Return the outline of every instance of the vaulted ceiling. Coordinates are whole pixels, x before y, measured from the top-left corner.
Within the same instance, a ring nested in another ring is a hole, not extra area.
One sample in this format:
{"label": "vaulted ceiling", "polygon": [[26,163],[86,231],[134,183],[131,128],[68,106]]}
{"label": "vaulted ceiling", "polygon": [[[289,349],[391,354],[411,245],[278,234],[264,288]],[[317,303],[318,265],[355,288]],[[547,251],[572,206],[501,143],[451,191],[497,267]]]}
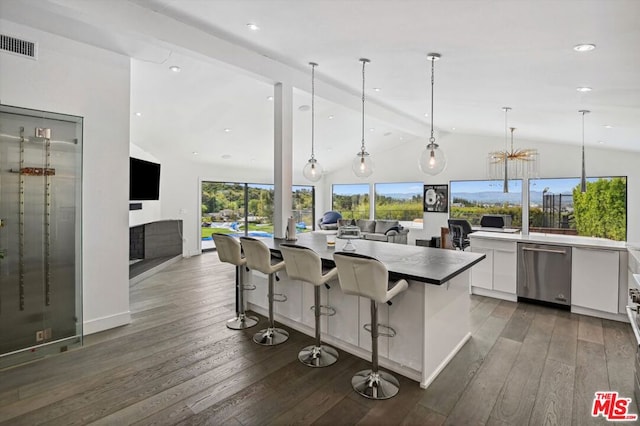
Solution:
{"label": "vaulted ceiling", "polygon": [[[443,58],[436,63],[434,124],[442,136],[450,132],[504,138],[504,106],[513,107],[508,120],[519,139],[577,144],[581,142],[580,108],[593,111],[586,118],[586,144],[640,152],[640,2],[636,0],[415,0],[396,1],[232,0],[91,0],[42,0],[38,3],[2,1],[3,17],[30,25],[86,41],[132,56],[132,142],[151,152],[167,152],[201,161],[272,168],[273,110],[273,82],[287,78],[294,86],[294,164],[300,169],[310,153],[310,77],[309,61],[317,62],[316,137],[318,158],[329,169],[340,167],[360,148],[361,56],[372,60],[367,69],[367,96],[372,107],[366,123],[367,148],[373,154],[417,138],[427,141],[429,125],[430,65],[425,55],[438,51]],[[573,47],[584,42],[597,45],[594,51],[579,53]],[[59,23],[75,22],[73,32]],[[173,64],[181,67],[179,74],[168,70]],[[591,92],[579,92],[577,87],[591,87]],[[249,23],[260,27],[251,31]]]}

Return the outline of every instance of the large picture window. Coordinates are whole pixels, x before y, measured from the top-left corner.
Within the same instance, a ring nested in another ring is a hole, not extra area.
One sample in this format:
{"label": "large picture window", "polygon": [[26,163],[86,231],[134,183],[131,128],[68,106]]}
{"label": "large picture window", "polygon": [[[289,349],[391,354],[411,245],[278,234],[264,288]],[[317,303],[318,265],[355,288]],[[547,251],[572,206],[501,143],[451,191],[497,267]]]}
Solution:
{"label": "large picture window", "polygon": [[370,207],[369,192],[369,184],[334,184],[332,187],[332,210],[339,212],[346,219],[370,219],[369,209]]}
{"label": "large picture window", "polygon": [[522,226],[522,180],[509,180],[509,193],[503,193],[503,182],[496,180],[478,180],[474,181],[450,181],[450,217],[468,220],[472,225],[479,226],[483,214],[498,214],[511,216],[511,227],[518,228]]}
{"label": "large picture window", "polygon": [[[202,201],[201,246],[203,250],[215,248],[211,237],[212,233],[222,233],[237,236],[245,235],[269,237],[273,235],[274,195],[274,185],[266,184],[232,183],[218,182],[202,182]],[[306,232],[313,229],[314,195],[314,186],[293,186],[292,191],[292,212],[297,224],[297,232]],[[248,202],[245,215],[245,198]]]}
{"label": "large picture window", "polygon": [[529,193],[529,223],[531,232],[559,233],[607,238],[622,241],[626,240],[627,215],[626,217],[627,181],[626,177],[601,177],[597,178],[587,178],[587,190],[584,194],[580,192],[580,178],[561,178],[531,179]]}
{"label": "large picture window", "polygon": [[374,219],[393,219],[403,221],[412,221],[423,217],[423,182],[410,182],[406,183],[375,183],[375,194]]}

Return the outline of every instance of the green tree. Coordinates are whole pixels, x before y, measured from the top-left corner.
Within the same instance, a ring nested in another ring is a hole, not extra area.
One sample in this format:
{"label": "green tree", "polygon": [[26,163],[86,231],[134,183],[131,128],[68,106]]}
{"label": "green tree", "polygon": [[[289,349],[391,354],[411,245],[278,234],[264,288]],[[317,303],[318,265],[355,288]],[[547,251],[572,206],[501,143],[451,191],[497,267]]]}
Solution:
{"label": "green tree", "polygon": [[599,179],[594,182],[588,182],[586,192],[582,193],[579,186],[573,189],[574,213],[576,227],[579,235],[607,238],[620,241],[626,240],[626,178],[613,178],[611,179]]}

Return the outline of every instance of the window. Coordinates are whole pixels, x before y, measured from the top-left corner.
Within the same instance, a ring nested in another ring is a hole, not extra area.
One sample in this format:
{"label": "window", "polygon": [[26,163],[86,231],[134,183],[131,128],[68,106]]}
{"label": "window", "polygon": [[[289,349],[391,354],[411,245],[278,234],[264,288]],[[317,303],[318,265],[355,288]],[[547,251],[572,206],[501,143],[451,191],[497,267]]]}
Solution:
{"label": "window", "polygon": [[522,180],[509,180],[509,193],[503,193],[503,182],[496,180],[485,180],[483,181],[450,181],[450,188],[450,217],[466,219],[473,225],[479,226],[482,214],[497,214],[510,215],[512,220],[511,227],[516,228],[522,227]]}
{"label": "window", "polygon": [[315,195],[313,186],[293,186],[292,209],[293,216],[297,224],[298,230],[303,232],[312,231],[314,224],[314,205]]}
{"label": "window", "polygon": [[403,221],[410,221],[423,218],[423,208],[422,204],[423,198],[423,182],[410,182],[406,183],[375,183],[375,196],[374,219],[393,219]]}
{"label": "window", "polygon": [[626,211],[627,181],[626,177],[602,177],[598,178],[587,178],[587,193],[580,193],[580,178],[562,178],[530,179],[529,201],[530,209],[529,220],[531,232],[559,233],[576,235],[602,237],[621,241],[626,240],[626,226],[627,222]]}
{"label": "window", "polygon": [[340,212],[343,218],[348,219],[370,219],[369,209],[370,205],[369,194],[369,184],[334,184],[332,187],[332,210]]}
{"label": "window", "polygon": [[[212,182],[202,182],[201,231],[201,246],[203,250],[215,248],[211,237],[212,233],[222,233],[237,236],[243,235],[268,237],[273,235],[274,193],[274,185],[261,184]],[[313,186],[293,186],[292,191],[292,212],[298,224],[298,232],[305,232],[313,228],[313,215],[315,203]],[[245,193],[248,201],[245,213]]]}

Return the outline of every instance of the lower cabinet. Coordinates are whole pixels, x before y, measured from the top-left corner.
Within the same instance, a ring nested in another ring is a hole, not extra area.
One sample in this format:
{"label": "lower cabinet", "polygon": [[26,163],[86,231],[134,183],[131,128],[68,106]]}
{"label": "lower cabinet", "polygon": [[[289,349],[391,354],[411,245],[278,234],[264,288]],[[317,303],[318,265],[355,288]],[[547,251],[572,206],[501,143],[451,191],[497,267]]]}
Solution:
{"label": "lower cabinet", "polygon": [[471,246],[471,251],[485,254],[487,257],[472,268],[471,281],[472,286],[514,295],[516,294],[517,257],[517,243],[509,241],[502,241],[486,239],[472,239]]}
{"label": "lower cabinet", "polygon": [[620,253],[616,251],[573,247],[572,254],[571,305],[582,307],[610,313],[618,313],[619,285],[619,271]]}

